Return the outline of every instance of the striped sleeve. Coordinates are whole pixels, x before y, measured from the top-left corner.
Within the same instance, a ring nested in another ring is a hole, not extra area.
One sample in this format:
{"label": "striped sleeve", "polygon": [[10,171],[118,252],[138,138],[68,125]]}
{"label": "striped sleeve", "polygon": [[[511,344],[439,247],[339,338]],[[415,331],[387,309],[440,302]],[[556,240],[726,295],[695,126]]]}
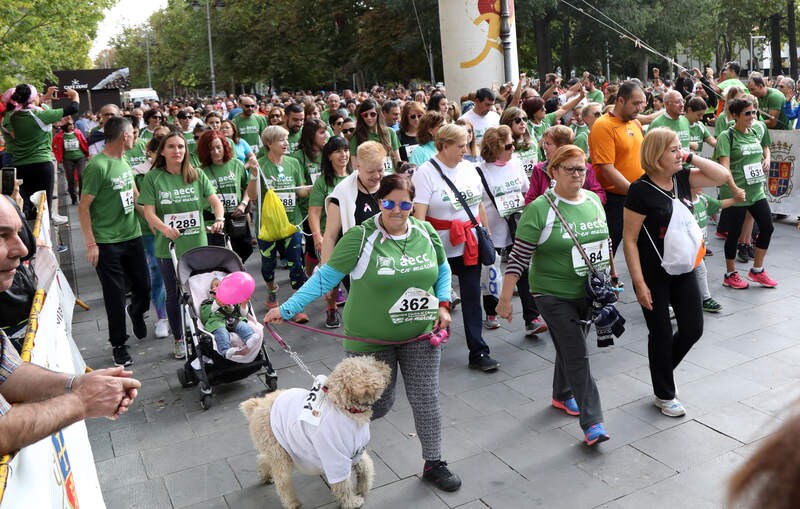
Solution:
{"label": "striped sleeve", "polygon": [[520,277],[523,271],[529,266],[532,255],[536,248],[536,244],[529,243],[517,237],[514,242],[509,258],[505,274],[511,274]]}
{"label": "striped sleeve", "polygon": [[[17,352],[4,332],[0,330],[0,384],[2,384],[15,370],[22,362]],[[11,408],[11,406],[0,393],[0,415],[6,414]]]}

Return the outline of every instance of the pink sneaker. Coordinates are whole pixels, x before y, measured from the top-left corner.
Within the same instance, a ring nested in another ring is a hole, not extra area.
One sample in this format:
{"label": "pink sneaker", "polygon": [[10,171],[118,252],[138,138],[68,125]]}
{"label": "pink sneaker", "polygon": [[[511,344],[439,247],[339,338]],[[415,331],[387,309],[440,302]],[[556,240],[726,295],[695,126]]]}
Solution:
{"label": "pink sneaker", "polygon": [[749,287],[749,283],[748,283],[739,276],[738,272],[734,271],[730,276],[726,276],[723,281],[723,286],[729,287],[735,289],[745,289]]}
{"label": "pink sneaker", "polygon": [[748,274],[748,279],[765,287],[769,288],[773,288],[777,286],[777,282],[770,277],[765,270],[761,271],[760,273],[756,273],[751,269]]}

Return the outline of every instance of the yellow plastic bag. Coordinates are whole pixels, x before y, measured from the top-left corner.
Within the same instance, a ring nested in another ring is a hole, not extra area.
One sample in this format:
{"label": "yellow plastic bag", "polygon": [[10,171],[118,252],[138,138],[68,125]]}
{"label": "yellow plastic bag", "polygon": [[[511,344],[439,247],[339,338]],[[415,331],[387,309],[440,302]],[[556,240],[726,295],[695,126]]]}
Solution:
{"label": "yellow plastic bag", "polygon": [[258,237],[260,240],[272,242],[289,237],[298,231],[298,227],[289,221],[283,204],[273,189],[268,189],[264,196],[261,208],[260,225]]}

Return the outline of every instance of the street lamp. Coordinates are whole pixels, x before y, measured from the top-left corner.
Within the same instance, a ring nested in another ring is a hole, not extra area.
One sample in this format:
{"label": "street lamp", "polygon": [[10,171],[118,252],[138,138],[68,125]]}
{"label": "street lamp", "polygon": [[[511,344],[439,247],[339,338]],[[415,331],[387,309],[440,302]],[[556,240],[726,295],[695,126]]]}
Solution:
{"label": "street lamp", "polygon": [[[211,90],[211,97],[216,96],[216,80],[213,59],[212,34],[211,29],[210,4],[210,0],[205,0],[208,39],[209,57],[210,72]],[[215,8],[219,10],[224,6],[224,0],[215,0]],[[198,0],[192,0],[192,6],[195,11],[198,11],[200,7]]]}
{"label": "street lamp", "polygon": [[755,35],[751,35],[750,38],[750,72],[754,71],[755,61],[753,52],[754,50],[754,42],[753,44],[754,39],[758,40],[767,38],[765,37],[767,36]]}
{"label": "street lamp", "polygon": [[148,29],[145,33],[146,55],[147,69],[148,89],[152,89],[151,77],[150,54],[150,32]]}

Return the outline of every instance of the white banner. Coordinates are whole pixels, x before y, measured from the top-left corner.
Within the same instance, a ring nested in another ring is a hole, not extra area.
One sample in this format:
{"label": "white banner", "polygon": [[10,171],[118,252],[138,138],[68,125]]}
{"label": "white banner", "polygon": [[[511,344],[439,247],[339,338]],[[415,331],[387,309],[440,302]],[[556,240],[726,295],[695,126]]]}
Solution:
{"label": "white banner", "polygon": [[[0,486],[0,509],[36,508],[51,509],[105,508],[85,424],[81,421],[20,450],[8,464],[8,475],[5,490]],[[31,362],[55,371],[78,374],[85,371],[86,366],[71,335],[72,316],[75,303],[75,297],[49,246],[49,232],[46,226],[40,231],[35,265],[40,287],[46,289],[46,296],[38,316],[38,325],[31,354]],[[49,227],[48,215],[45,209],[43,223]]]}
{"label": "white banner", "polygon": [[[491,88],[493,81],[504,83],[503,47],[500,38],[501,23],[500,10],[500,1],[484,0],[447,0],[439,2],[439,12],[444,74],[447,96],[451,100],[458,101],[460,97],[483,87]],[[514,2],[509,0],[511,38],[511,46],[512,82],[517,83],[519,74],[518,65]]]}

